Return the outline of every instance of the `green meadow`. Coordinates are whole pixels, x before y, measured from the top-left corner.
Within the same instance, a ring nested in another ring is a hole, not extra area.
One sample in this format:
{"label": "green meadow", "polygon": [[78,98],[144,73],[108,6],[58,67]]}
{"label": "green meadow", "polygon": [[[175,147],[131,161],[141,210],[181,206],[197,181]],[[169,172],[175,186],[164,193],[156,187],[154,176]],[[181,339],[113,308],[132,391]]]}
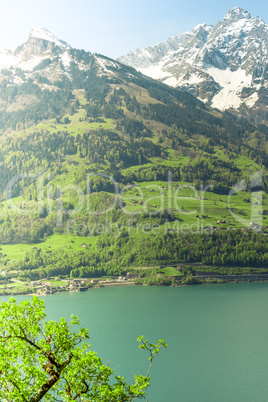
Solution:
{"label": "green meadow", "polygon": [[45,241],[35,244],[25,244],[21,243],[19,244],[1,245],[1,253],[6,255],[8,259],[13,260],[22,260],[26,253],[34,248],[34,247],[43,250],[49,250],[54,251],[58,249],[63,249],[68,250],[79,251],[88,250],[81,245],[85,244],[93,249],[97,241],[97,237],[84,237],[62,234],[54,234],[54,235],[47,237]]}
{"label": "green meadow", "polygon": [[[212,227],[225,229],[242,228],[252,222],[261,223],[265,226],[266,218],[258,213],[263,209],[268,209],[267,198],[256,198],[257,193],[253,193],[252,197],[247,193],[242,191],[230,196],[217,194],[208,191],[202,192],[195,189],[189,182],[176,182],[168,183],[164,181],[134,183],[134,187],[126,186],[121,193],[120,199],[122,203],[121,213],[126,219],[127,231],[132,238],[149,238],[171,231],[182,233],[188,230],[199,231]],[[53,251],[59,249],[64,249],[70,251],[82,251],[89,252],[95,250],[96,242],[102,237],[97,235],[87,237],[79,236],[73,234],[54,234],[35,244],[20,243],[16,244],[5,244],[1,246],[1,253],[9,260],[22,260],[25,254],[34,248]],[[0,216],[4,217],[13,212],[8,209],[7,200],[1,203]],[[19,208],[23,197],[17,197],[11,201]],[[30,209],[37,206],[36,201],[31,201],[28,205]],[[160,220],[163,213],[167,214],[165,219]],[[119,222],[118,235],[122,229]],[[74,221],[80,217],[73,216]],[[102,192],[105,196],[110,194]],[[87,248],[81,246],[85,243]],[[253,205],[254,201],[258,204]]]}
{"label": "green meadow", "polygon": [[175,268],[173,267],[164,267],[166,268],[162,268],[161,271],[163,273],[167,276],[175,276],[173,277],[179,276],[183,276],[183,274]]}

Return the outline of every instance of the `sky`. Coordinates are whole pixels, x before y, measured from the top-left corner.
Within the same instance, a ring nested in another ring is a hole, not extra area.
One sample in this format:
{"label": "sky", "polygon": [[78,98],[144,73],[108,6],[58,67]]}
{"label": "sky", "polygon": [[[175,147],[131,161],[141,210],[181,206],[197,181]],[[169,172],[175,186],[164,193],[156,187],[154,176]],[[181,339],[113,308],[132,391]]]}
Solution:
{"label": "sky", "polygon": [[116,58],[136,48],[143,48],[163,41],[172,36],[193,29],[196,25],[206,22],[214,26],[218,20],[222,20],[228,9],[238,6],[247,10],[252,17],[258,16],[268,24],[268,2],[263,0],[239,1],[227,0],[219,3],[214,0],[133,0],[51,0],[9,0],[1,4],[0,19],[0,47],[5,47],[13,50],[18,46],[27,41],[29,33],[34,26],[40,26],[47,29],[59,38],[69,43],[72,47],[102,54],[112,58]]}

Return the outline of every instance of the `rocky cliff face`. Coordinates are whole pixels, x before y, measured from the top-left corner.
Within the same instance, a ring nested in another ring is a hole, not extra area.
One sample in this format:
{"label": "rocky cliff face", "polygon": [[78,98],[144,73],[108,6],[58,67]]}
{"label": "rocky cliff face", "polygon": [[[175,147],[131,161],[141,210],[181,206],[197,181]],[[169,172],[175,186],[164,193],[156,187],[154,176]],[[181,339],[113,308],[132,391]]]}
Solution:
{"label": "rocky cliff face", "polygon": [[70,47],[66,42],[60,40],[44,28],[36,27],[32,29],[32,30],[26,43],[17,48],[14,53],[10,50],[3,48],[0,51],[0,69],[20,68],[25,71],[32,71],[39,63],[45,59],[54,57],[57,55],[62,55],[67,52]]}
{"label": "rocky cliff face", "polygon": [[175,36],[164,42],[145,49],[139,49],[119,58],[119,61],[135,68],[145,74],[172,86],[181,88],[189,92],[210,105],[221,110],[229,110],[246,117],[252,118],[257,122],[268,122],[268,113],[267,109],[268,101],[267,67],[268,63],[268,26],[258,17],[251,18],[250,14],[244,9],[236,7],[228,11],[224,18],[214,26],[206,24],[199,25],[189,32]]}
{"label": "rocky cliff face", "polygon": [[[27,42],[18,47],[14,52],[1,46],[0,49],[0,80],[8,77],[9,85],[18,85],[30,79],[35,79],[37,74],[48,79],[52,83],[56,80],[60,79],[65,76],[69,78],[71,63],[75,63],[76,68],[83,70],[89,69],[90,65],[88,58],[94,60],[100,75],[106,74],[111,75],[110,69],[116,68],[120,68],[120,64],[115,61],[100,55],[93,55],[89,52],[81,50],[74,49],[67,43],[61,40],[44,28],[34,27],[30,33]],[[87,60],[82,59],[86,54]],[[78,53],[80,56],[76,57]]]}

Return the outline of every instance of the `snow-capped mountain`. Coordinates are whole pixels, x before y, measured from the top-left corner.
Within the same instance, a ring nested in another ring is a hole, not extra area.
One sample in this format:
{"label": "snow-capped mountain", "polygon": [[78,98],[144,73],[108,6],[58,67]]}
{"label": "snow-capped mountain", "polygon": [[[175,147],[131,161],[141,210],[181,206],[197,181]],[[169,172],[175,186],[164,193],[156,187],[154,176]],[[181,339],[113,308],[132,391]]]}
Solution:
{"label": "snow-capped mountain", "polygon": [[138,49],[119,58],[118,61],[133,67],[144,74],[161,81],[168,85],[180,88],[189,92],[210,105],[221,110],[229,109],[245,116],[254,118],[257,123],[268,120],[268,34],[268,25],[258,17],[251,18],[250,14],[244,9],[236,7],[229,10],[222,21],[217,22],[215,26],[204,24],[198,25],[191,31],[171,37],[166,41],[144,49]]}
{"label": "snow-capped mountain", "polygon": [[34,27],[31,31],[27,42],[19,47],[13,52],[11,50],[4,48],[0,49],[0,69],[8,69],[12,67],[21,69],[25,71],[30,71],[40,63],[43,59],[47,58],[50,53],[57,48],[61,53],[67,51],[70,46],[66,43],[60,40],[46,29],[38,27]]}
{"label": "snow-capped mountain", "polygon": [[[30,33],[27,42],[18,47],[14,52],[4,47],[0,47],[0,84],[3,79],[7,81],[8,76],[8,86],[13,85],[19,85],[31,79],[36,80],[37,75],[47,79],[52,85],[56,80],[61,80],[64,76],[70,79],[70,71],[72,62],[81,70],[86,70],[91,67],[88,58],[89,54],[92,62],[93,58],[98,69],[99,75],[113,75],[111,68],[120,68],[120,63],[100,55],[94,55],[89,52],[81,50],[74,49],[67,43],[61,40],[44,28],[34,27]],[[39,86],[42,88],[47,87],[47,84],[42,84],[39,78]],[[75,56],[77,52],[82,52],[79,59]],[[86,55],[87,60],[82,59]]]}

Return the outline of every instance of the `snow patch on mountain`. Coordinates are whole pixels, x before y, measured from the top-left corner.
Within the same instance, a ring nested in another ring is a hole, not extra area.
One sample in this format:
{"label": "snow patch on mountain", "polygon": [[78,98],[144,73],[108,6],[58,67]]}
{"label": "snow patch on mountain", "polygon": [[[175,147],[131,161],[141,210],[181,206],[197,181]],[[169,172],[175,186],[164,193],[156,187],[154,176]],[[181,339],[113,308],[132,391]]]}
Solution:
{"label": "snow patch on mountain", "polygon": [[[163,80],[167,78],[172,76],[172,74],[164,71],[163,68],[165,62],[160,63],[155,65],[151,65],[150,67],[145,68],[141,68],[140,71],[143,74],[149,76],[154,79],[159,79]],[[171,85],[170,83],[169,85]]]}
{"label": "snow patch on mountain", "polygon": [[22,61],[18,60],[16,67],[18,67],[24,71],[33,71],[33,69],[41,63],[45,58],[40,58],[40,56],[32,56],[30,59]]}
{"label": "snow patch on mountain", "polygon": [[[257,102],[261,112],[260,117],[265,115],[267,108],[268,87],[267,80],[268,50],[268,25],[258,17],[251,17],[250,13],[244,9],[239,7],[228,10],[222,21],[218,21],[214,27],[207,24],[199,24],[191,31],[179,34],[162,43],[128,53],[117,60],[134,68],[142,73],[167,84],[187,91],[214,107],[223,110],[231,108],[237,110],[241,107],[255,108]],[[254,119],[257,113],[254,108]]]}
{"label": "snow patch on mountain", "polygon": [[199,74],[191,74],[188,79],[184,79],[183,82],[184,86],[186,84],[191,85],[198,84],[204,81],[204,77],[203,77]]}
{"label": "snow patch on mountain", "polygon": [[12,51],[3,47],[1,48],[0,49],[0,69],[9,68],[16,62],[16,57],[14,56]]}
{"label": "snow patch on mountain", "polygon": [[244,103],[250,108],[253,107],[258,100],[259,98],[259,96],[257,92],[254,92],[253,94],[246,99]]}
{"label": "snow patch on mountain", "polygon": [[64,67],[67,68],[69,68],[70,64],[72,60],[67,50],[66,52],[63,52],[65,53],[61,55],[61,59]]}
{"label": "snow patch on mountain", "polygon": [[48,31],[47,29],[37,26],[33,28],[30,33],[30,37],[38,38],[39,39],[54,43],[57,46],[66,48],[71,46],[67,44],[67,43],[63,41],[58,39],[55,35]]}
{"label": "snow patch on mountain", "polygon": [[103,72],[108,75],[112,74],[112,75],[116,74],[111,70],[111,66],[113,68],[119,68],[119,64],[113,61],[102,57],[96,56],[95,55],[95,59],[99,65],[102,71]]}
{"label": "snow patch on mountain", "polygon": [[219,93],[214,96],[212,102],[211,106],[217,108],[221,110],[232,108],[238,108],[241,106],[242,102],[241,98],[238,95],[244,87],[249,87],[252,82],[252,75],[246,73],[246,71],[240,68],[236,71],[232,71],[228,68],[225,70],[221,70],[217,68],[213,67],[208,69],[207,70],[208,74],[212,76],[213,78],[222,88]]}

